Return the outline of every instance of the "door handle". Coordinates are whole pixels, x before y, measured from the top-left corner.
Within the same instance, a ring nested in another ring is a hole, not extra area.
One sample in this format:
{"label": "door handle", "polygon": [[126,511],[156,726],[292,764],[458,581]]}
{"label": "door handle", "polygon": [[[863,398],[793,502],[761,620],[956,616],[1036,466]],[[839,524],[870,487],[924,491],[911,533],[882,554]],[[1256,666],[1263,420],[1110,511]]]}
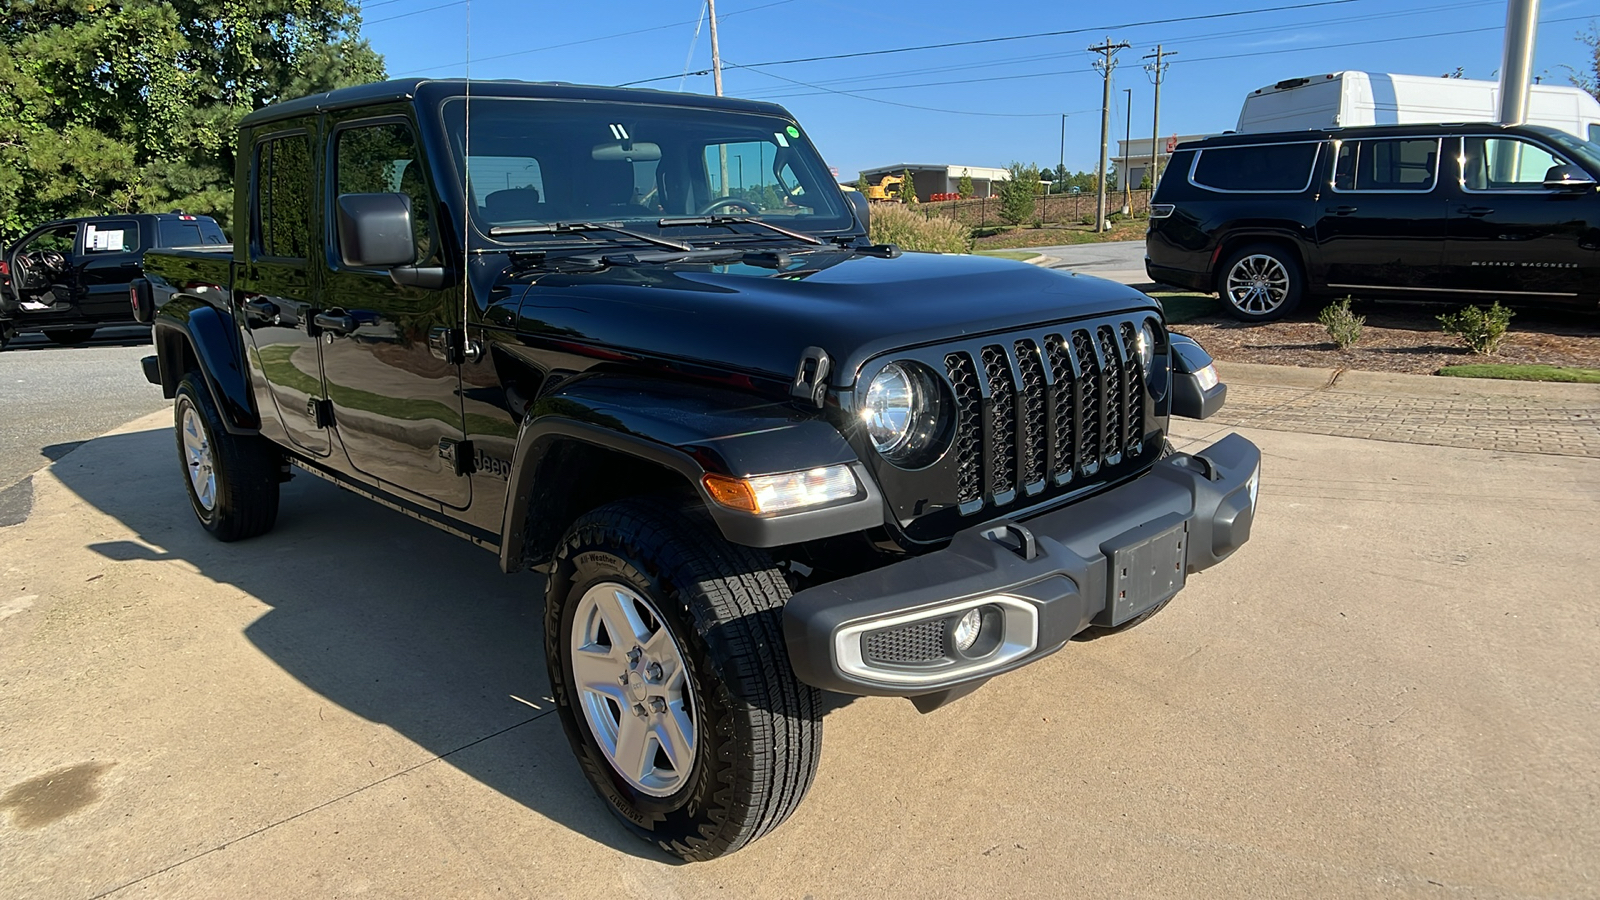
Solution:
{"label": "door handle", "polygon": [[1495,212],[1493,208],[1477,206],[1479,207],[1462,207],[1459,211],[1465,215],[1472,217],[1481,217],[1489,215]]}
{"label": "door handle", "polygon": [[1333,207],[1328,207],[1326,211],[1340,216],[1349,215],[1357,211],[1357,207],[1353,206],[1337,206]]}
{"label": "door handle", "polygon": [[340,312],[320,312],[314,315],[313,321],[322,331],[343,335],[347,335],[356,330],[357,324],[353,316]]}

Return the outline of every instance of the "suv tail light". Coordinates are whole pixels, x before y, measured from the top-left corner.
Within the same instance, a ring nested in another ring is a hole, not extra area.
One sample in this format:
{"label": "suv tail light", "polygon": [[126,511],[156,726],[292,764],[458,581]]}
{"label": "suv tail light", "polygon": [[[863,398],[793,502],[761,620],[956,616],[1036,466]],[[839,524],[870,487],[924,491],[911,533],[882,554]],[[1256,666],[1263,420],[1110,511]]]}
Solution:
{"label": "suv tail light", "polygon": [[1151,204],[1149,210],[1149,218],[1156,219],[1169,217],[1173,212],[1175,208],[1175,204]]}

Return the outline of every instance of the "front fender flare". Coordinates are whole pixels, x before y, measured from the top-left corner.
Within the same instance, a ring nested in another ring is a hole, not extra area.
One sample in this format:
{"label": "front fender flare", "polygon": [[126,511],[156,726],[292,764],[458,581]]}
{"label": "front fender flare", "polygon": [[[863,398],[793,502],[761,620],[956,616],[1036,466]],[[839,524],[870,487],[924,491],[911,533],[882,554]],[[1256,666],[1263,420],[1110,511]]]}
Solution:
{"label": "front fender flare", "polygon": [[[676,474],[693,490],[725,538],[741,545],[770,548],[865,530],[883,525],[883,500],[868,471],[833,425],[824,419],[800,413],[787,404],[760,400],[739,392],[631,378],[597,376],[562,385],[560,390],[533,403],[522,423],[512,461],[502,530],[501,565],[507,571],[517,571],[531,548],[537,558],[542,547],[528,545],[550,539],[529,534],[530,510],[543,467],[552,450],[565,442],[575,442],[631,456]],[[707,472],[740,476],[771,474],[839,464],[850,465],[862,488],[861,497],[846,504],[776,516],[757,516],[723,507],[711,500],[701,479]]]}
{"label": "front fender flare", "polygon": [[174,397],[179,382],[190,367],[198,368],[223,414],[224,425],[231,434],[253,434],[258,432],[260,421],[243,363],[238,334],[231,315],[200,299],[184,294],[176,294],[159,308],[153,324],[152,340],[157,350],[160,381],[165,398]]}

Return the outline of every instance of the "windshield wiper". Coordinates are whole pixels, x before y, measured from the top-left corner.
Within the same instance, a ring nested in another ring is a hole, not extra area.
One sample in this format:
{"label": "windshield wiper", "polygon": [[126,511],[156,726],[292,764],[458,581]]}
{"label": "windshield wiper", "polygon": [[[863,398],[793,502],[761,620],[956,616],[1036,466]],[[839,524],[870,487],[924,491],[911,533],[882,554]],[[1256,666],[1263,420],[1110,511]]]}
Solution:
{"label": "windshield wiper", "polygon": [[811,235],[779,226],[757,218],[731,215],[705,215],[698,216],[663,218],[657,222],[658,227],[701,225],[749,224],[759,226],[780,234],[815,245],[824,245],[824,241]]}
{"label": "windshield wiper", "polygon": [[682,242],[630,230],[617,225],[589,222],[557,222],[537,225],[515,225],[495,226],[489,229],[490,236],[548,233],[573,233],[593,231],[606,231],[644,242],[681,251],[691,251],[695,249],[690,245]]}

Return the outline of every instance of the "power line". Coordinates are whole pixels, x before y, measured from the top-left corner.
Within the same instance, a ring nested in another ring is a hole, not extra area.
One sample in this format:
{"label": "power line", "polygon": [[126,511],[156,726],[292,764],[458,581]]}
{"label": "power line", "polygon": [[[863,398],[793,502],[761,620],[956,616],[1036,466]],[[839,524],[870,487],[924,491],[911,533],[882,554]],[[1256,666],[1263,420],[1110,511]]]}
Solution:
{"label": "power line", "polygon": [[[1360,0],[1316,0],[1316,2],[1166,18],[1111,25],[1102,25],[1064,30],[1032,33],[924,45],[770,61],[729,68],[761,68],[824,61],[880,56],[919,51],[991,44],[1022,40],[1083,34],[1101,31],[1156,25],[1237,17],[1241,16],[1349,4]],[[679,77],[675,74],[629,82],[617,86],[630,86]]]}
{"label": "power line", "polygon": [[[1034,118],[1043,117],[1054,118],[1058,113],[1037,114],[1003,113],[957,110],[922,106],[891,101],[880,98],[862,96],[856,93],[828,88],[760,70],[752,70],[762,75],[796,85],[812,88],[819,92],[849,97],[860,100],[904,108],[947,114],[1007,118]],[[725,61],[726,67],[737,67],[730,61]]]}

